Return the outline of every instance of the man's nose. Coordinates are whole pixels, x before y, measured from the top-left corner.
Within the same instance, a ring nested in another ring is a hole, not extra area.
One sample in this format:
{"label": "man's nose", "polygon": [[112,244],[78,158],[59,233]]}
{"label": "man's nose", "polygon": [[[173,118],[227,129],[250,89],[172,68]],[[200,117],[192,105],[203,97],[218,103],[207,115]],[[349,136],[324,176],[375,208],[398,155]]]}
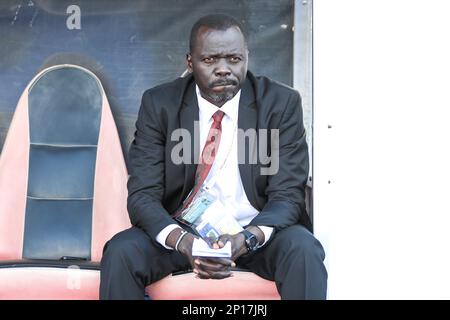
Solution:
{"label": "man's nose", "polygon": [[225,59],[220,59],[216,65],[214,72],[217,77],[225,77],[230,75],[231,73],[231,71]]}

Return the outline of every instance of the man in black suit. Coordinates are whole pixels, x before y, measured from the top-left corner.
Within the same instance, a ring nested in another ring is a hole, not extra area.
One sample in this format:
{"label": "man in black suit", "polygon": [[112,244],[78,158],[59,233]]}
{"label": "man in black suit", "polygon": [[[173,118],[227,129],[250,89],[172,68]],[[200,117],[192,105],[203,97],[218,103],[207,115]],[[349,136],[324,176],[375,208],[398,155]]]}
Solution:
{"label": "man in black suit", "polygon": [[[200,279],[222,279],[232,275],[231,267],[237,266],[247,268],[264,278],[275,281],[282,299],[326,299],[327,275],[323,262],[325,256],[323,248],[311,232],[311,224],[305,209],[305,187],[309,171],[308,150],[302,116],[301,99],[297,91],[263,77],[256,77],[247,70],[248,60],[247,41],[240,24],[232,18],[224,15],[210,15],[200,19],[192,28],[187,63],[190,75],[148,90],[144,93],[136,125],[136,134],[129,153],[130,169],[128,209],[133,227],[114,236],[105,247],[102,263],[100,295],[102,299],[143,299],[145,287],[175,271],[192,268]],[[217,154],[213,153],[213,160],[203,184],[209,184],[222,202],[224,210],[233,215],[246,231],[223,236],[214,244],[215,248],[223,247],[227,241],[232,244],[232,258],[192,258],[192,247],[195,236],[190,228],[178,223],[173,217],[194,187],[199,154],[202,147],[214,142],[208,131],[209,126],[218,128]],[[172,138],[180,129],[194,137],[183,142],[186,147],[179,153],[184,161],[175,160],[180,141]],[[270,160],[250,157],[258,147],[267,150]],[[234,132],[249,132],[257,132],[255,144],[248,139],[241,139]]]}

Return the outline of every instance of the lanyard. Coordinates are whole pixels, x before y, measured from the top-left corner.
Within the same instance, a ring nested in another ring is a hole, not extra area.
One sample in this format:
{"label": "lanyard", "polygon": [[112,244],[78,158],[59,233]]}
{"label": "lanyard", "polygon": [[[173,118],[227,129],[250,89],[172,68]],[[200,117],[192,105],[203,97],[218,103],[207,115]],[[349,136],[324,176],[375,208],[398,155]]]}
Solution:
{"label": "lanyard", "polygon": [[[214,175],[214,176],[209,177],[211,170],[203,184],[203,187],[207,190],[211,190],[214,185],[217,179],[229,158],[232,149],[235,143],[235,139],[237,130],[237,120],[233,125],[233,135],[231,139],[231,143],[229,145],[228,149],[224,158],[221,164],[219,165],[216,164],[218,163],[213,163],[213,166],[217,165],[217,167],[216,171]],[[224,133],[222,130],[222,134]],[[219,148],[220,150],[220,146],[219,144]],[[205,181],[207,180],[208,182]]]}

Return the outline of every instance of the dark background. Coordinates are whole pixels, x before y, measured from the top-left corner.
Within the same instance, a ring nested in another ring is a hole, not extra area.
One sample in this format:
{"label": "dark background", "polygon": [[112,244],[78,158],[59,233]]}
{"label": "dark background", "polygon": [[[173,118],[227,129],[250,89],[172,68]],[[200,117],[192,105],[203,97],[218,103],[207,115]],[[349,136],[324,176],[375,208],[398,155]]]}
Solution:
{"label": "dark background", "polygon": [[[145,90],[158,84],[170,81],[181,75],[185,69],[185,56],[188,51],[188,40],[191,26],[201,16],[211,13],[221,13],[230,14],[242,22],[249,35],[250,64],[248,68],[258,75],[264,75],[292,86],[294,0],[125,0],[0,0],[0,151],[3,145],[11,119],[20,96],[28,83],[43,68],[56,64],[67,63],[82,65],[95,73],[102,82],[115,118],[125,156],[134,133],[134,126],[142,94]],[[81,10],[81,30],[69,30],[65,24],[69,16],[66,12],[68,5],[78,5]]]}

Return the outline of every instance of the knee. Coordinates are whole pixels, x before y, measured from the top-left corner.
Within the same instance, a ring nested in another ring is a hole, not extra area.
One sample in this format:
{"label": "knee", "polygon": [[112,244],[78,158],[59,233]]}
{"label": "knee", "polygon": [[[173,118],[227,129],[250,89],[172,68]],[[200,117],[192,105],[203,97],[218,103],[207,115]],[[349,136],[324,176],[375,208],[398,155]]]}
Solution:
{"label": "knee", "polygon": [[146,249],[142,248],[143,242],[138,239],[135,235],[132,229],[128,229],[117,234],[106,243],[103,250],[103,254],[102,261],[108,260],[113,261],[129,261],[132,257],[133,261],[143,255],[139,254]]}
{"label": "knee", "polygon": [[325,257],[325,253],[323,248],[319,241],[307,229],[302,226],[295,225],[288,228],[280,232],[280,236],[282,237],[282,247],[286,248],[283,250],[287,255],[292,256],[296,256],[300,255],[304,257],[308,257],[318,259],[324,261]]}

